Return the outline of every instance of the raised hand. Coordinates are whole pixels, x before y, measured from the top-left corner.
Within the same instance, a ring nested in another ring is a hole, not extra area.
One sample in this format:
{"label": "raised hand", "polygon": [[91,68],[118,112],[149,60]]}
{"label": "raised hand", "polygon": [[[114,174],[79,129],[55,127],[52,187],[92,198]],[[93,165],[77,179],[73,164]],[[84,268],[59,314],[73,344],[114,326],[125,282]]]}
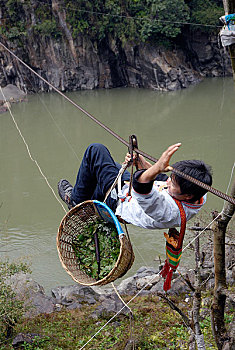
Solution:
{"label": "raised hand", "polygon": [[169,163],[172,156],[179,148],[181,145],[181,143],[176,143],[176,144],[169,146],[166,151],[163,152],[163,153],[157,162],[146,170],[138,179],[139,182],[149,182],[154,180],[158,174],[164,172],[173,170],[172,169],[172,167],[170,167]]}

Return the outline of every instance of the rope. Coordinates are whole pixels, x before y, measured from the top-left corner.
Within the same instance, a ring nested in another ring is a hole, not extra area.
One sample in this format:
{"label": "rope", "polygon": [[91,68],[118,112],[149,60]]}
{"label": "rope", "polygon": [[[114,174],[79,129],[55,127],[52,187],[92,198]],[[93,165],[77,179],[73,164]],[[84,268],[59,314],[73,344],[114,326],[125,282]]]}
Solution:
{"label": "rope", "polygon": [[[38,96],[40,100],[40,101],[43,105],[46,110],[50,116],[56,127],[61,134],[65,140],[65,141],[71,150],[74,155],[77,159],[78,160],[80,161],[79,156],[78,158],[77,154],[67,138],[66,137],[65,135],[57,123],[52,114],[48,108],[45,103],[42,99],[39,93]],[[33,87],[33,86],[30,80],[29,81],[30,83],[32,87]]]}
{"label": "rope", "polygon": [[120,169],[118,174],[116,178],[111,186],[107,192],[105,196],[104,203],[105,203],[108,197],[111,192],[115,187],[118,182],[118,181],[121,177],[123,173],[124,173],[128,166],[128,164],[122,164],[122,165],[121,169]]}
{"label": "rope", "polygon": [[0,90],[2,94],[8,109],[12,119],[20,136],[22,139],[25,146],[30,159],[34,162],[38,169],[40,173],[46,182],[52,193],[63,209],[66,214],[67,212],[67,211],[57,196],[54,190],[50,184],[47,178],[44,174],[42,170],[37,161],[33,158],[28,145],[13,115],[11,110],[10,105],[7,101],[2,89],[0,85]]}
{"label": "rope", "polygon": [[[68,212],[67,211],[59,199],[56,195],[46,176],[44,174],[42,170],[37,161],[33,158],[28,145],[16,121],[13,115],[10,107],[10,103],[8,103],[1,87],[0,85],[0,90],[2,94],[12,119],[15,125],[17,130],[19,133],[25,145],[28,154],[30,158],[36,165],[40,173],[43,177],[54,196],[59,203],[62,207],[65,212],[66,213]],[[118,292],[113,282],[112,281],[112,286],[118,297],[129,311],[130,329],[130,339],[132,342],[133,338],[133,313],[130,307],[127,305]],[[115,186],[118,181],[119,178],[127,168],[128,164],[123,164],[122,168],[120,170],[118,175],[110,189],[107,193],[105,201],[106,200],[109,194]],[[133,341],[133,349],[135,348],[134,343]],[[128,232],[127,230],[127,234],[129,238]]]}
{"label": "rope", "polygon": [[[71,103],[80,110],[101,126],[107,131],[117,138],[127,146],[128,146],[128,143],[110,129],[100,122],[94,117],[83,109],[61,92],[43,78],[7,48],[0,41],[0,45],[1,45],[11,54],[31,71]],[[24,137],[21,132],[17,123],[11,111],[10,107],[0,85],[0,89],[3,96],[8,109],[14,123],[25,145],[28,154],[30,158],[36,165],[39,171],[43,177],[54,196],[67,214],[67,211],[56,195],[47,178],[44,174],[41,168],[36,160],[32,156],[28,145]],[[122,301],[124,305],[121,309],[96,332],[80,349],[81,350],[98,334],[124,309],[126,307],[132,312],[128,305],[130,303],[149,285],[151,285],[151,282],[157,277],[155,276],[139,290],[136,295],[132,297],[130,301],[126,304],[119,294],[115,287],[113,283],[112,284],[114,289],[118,296]],[[195,183],[211,192],[224,199],[230,202],[233,198],[193,178],[187,175],[182,173],[176,169],[173,169],[173,172]],[[195,237],[182,251],[182,252],[186,250],[195,240],[222,214],[220,213]],[[136,152],[141,154],[147,158],[156,162],[157,160],[154,158],[139,150],[135,150]],[[228,187],[229,188],[231,182],[232,174],[231,175]],[[234,163],[232,171],[233,174],[235,163]],[[235,205],[235,200],[231,203]],[[118,177],[121,175],[118,175],[117,179],[118,181]],[[161,273],[159,272],[157,276]]]}
{"label": "rope", "polygon": [[130,330],[130,340],[133,341],[133,350],[135,347],[133,339],[134,329],[134,323],[132,322],[133,320],[133,313],[131,309],[125,302],[117,290],[116,287],[112,281],[111,284],[115,292],[119,298],[129,311]]}
{"label": "rope", "polygon": [[[73,105],[99,125],[125,145],[128,147],[129,143],[109,128],[88,112],[65,95],[45,79],[36,72],[24,62],[9,49],[2,43],[0,41],[0,45],[14,57],[26,67],[34,74],[37,76],[68,101],[73,104]],[[205,189],[215,195],[229,202],[235,206],[235,198],[232,197],[194,178],[178,170],[179,169],[172,168],[172,171],[176,174],[197,185]],[[144,152],[139,149],[135,149],[135,152],[156,163],[159,160]]]}
{"label": "rope", "polygon": [[183,254],[183,251],[187,249],[199,236],[207,230],[207,228],[209,228],[213,222],[219,218],[221,216],[222,212],[218,214],[204,229],[197,235],[183,248],[182,252]]}
{"label": "rope", "polygon": [[[231,173],[228,186],[227,187],[226,193],[228,193],[229,188],[231,184],[232,179],[235,166],[235,162],[234,162],[231,172]],[[225,214],[224,208],[225,210],[225,201],[224,204],[223,208],[221,212],[221,214],[226,216],[230,218],[234,217],[232,216],[234,215],[230,215],[226,213]]]}
{"label": "rope", "polygon": [[[97,335],[119,314],[122,310],[138,296],[148,285],[151,285],[151,282],[154,281],[157,276],[159,276],[161,271],[159,271],[157,275],[156,275],[140,289],[135,296],[132,297],[130,301],[126,303],[124,307],[119,310],[114,316],[107,321],[105,325],[98,330],[79,350],[81,350]],[[196,240],[199,236],[207,230],[207,228],[211,226],[213,222],[217,220],[221,215],[223,211],[222,209],[222,211],[196,236],[183,248],[182,253]],[[235,162],[234,164],[231,173],[230,179],[229,182],[227,189],[227,192],[230,186],[233,173],[235,166]]]}
{"label": "rope", "polygon": [[[131,298],[129,302],[127,302],[125,306],[124,306],[112,317],[89,339],[79,350],[81,350],[98,335],[114,318],[128,305],[148,286],[151,285],[152,281],[154,281],[155,280],[157,276],[159,276],[161,271],[159,271],[157,275],[156,275],[139,290],[136,294],[136,295]],[[204,232],[205,232],[208,227],[221,215],[221,214],[222,213],[218,214],[216,218],[215,218],[205,227],[203,231],[202,231],[195,237],[192,240],[182,251],[182,254],[193,242],[198,237]]]}

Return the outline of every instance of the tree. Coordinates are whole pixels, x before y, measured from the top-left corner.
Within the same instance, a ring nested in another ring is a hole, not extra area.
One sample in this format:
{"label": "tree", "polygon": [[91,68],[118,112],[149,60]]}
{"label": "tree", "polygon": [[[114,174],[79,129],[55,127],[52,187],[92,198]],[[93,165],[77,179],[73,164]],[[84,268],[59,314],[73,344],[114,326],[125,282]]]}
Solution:
{"label": "tree", "polygon": [[[233,204],[227,203],[218,219],[215,222],[213,226],[214,236],[214,255],[215,277],[215,283],[213,300],[211,314],[212,332],[213,330],[214,337],[219,350],[223,348],[224,343],[229,342],[229,343],[233,342],[233,341],[227,332],[225,325],[224,316],[226,297],[228,293],[227,289],[226,280],[225,257],[225,238],[227,226],[233,215],[235,210],[235,206]],[[234,181],[231,192],[231,196],[235,197],[235,181]]]}

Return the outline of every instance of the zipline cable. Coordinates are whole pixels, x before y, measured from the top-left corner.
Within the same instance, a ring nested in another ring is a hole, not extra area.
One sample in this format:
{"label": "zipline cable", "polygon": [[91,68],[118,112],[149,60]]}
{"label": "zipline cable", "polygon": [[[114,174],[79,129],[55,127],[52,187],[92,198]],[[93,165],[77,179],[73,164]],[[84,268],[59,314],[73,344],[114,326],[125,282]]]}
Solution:
{"label": "zipline cable", "polygon": [[[68,97],[55,87],[49,82],[36,72],[16,55],[0,41],[0,45],[14,57],[34,74],[42,80],[54,90],[72,104],[96,123],[103,128],[126,146],[128,147],[129,143],[113,131],[84,109]],[[172,172],[199,186],[203,188],[209,192],[229,202],[235,206],[235,198],[232,197],[206,184],[186,174],[175,168],[171,167],[172,168]],[[146,153],[138,149],[135,149],[135,152],[140,154],[146,158],[154,162],[154,163],[159,160]]]}
{"label": "zipline cable", "polygon": [[[0,42],[0,46],[1,45],[18,60],[35,74],[50,86],[56,91],[79,109],[97,123],[110,133],[121,141],[126,145],[129,145],[126,141],[116,134],[110,129],[100,122],[94,117],[87,112],[81,107],[71,100],[43,78],[37,73],[33,70]],[[65,212],[67,212],[63,206],[60,202],[55,193],[53,189],[48,182],[47,178],[46,178],[36,160],[32,156],[29,149],[27,144],[17,124],[12,114],[1,87],[0,89],[7,105],[9,111],[17,129],[25,144],[28,153],[31,159],[37,166],[40,172],[50,188],[55,197],[61,205]],[[136,298],[156,277],[155,275],[154,278],[147,282],[129,302],[125,303],[124,307],[123,307],[96,332],[80,349],[82,349],[99,333],[126,307],[129,309],[128,304]],[[200,236],[222,213],[219,213],[189,244],[182,250],[182,252],[190,246],[194,240]],[[150,160],[156,161],[158,160],[143,152],[138,149],[136,152],[143,155]],[[217,193],[217,195],[221,197],[218,193],[222,193],[224,200],[226,195],[229,199],[233,199],[233,198],[217,190],[212,188],[207,190],[215,194],[215,192],[212,192],[211,189],[217,192]],[[197,180],[185,174],[180,172],[173,169],[174,172],[179,174],[179,175],[187,178],[191,181],[190,179]],[[206,185],[198,181],[198,185],[202,187],[201,184]],[[229,185],[230,184],[232,175],[232,173],[230,179]],[[231,202],[231,200],[225,200]],[[160,272],[156,275],[158,276]],[[234,171],[234,165],[233,168]]]}
{"label": "zipline cable", "polygon": [[[87,341],[79,350],[81,350],[97,336],[113,319],[130,303],[149,285],[160,275],[160,270],[157,275],[156,275],[149,281],[138,291],[136,295],[134,295],[130,301],[126,303],[125,304],[116,314],[112,317]],[[182,255],[187,248],[191,246],[191,245],[196,239],[200,237],[202,233],[203,233],[223,214],[225,213],[223,213],[224,207],[221,212],[200,232],[182,249]],[[226,193],[226,195],[230,186],[233,173],[235,166],[235,162],[231,171],[229,183],[227,187]]]}

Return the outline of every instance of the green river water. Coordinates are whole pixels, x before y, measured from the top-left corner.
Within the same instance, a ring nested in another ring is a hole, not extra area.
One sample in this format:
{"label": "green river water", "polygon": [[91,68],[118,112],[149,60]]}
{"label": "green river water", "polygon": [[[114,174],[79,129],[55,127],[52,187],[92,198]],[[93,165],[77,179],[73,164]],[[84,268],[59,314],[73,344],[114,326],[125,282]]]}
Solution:
{"label": "green river water", "polygon": [[[167,146],[176,142],[182,142],[182,147],[174,156],[173,161],[184,159],[201,159],[212,166],[214,175],[213,187],[226,192],[234,162],[235,100],[232,77],[219,79],[207,79],[197,85],[184,90],[165,93],[149,90],[124,88],[109,90],[83,91],[66,94],[73,100],[126,140],[130,134],[137,134],[140,149],[158,158]],[[56,243],[57,230],[64,212],[48,185],[29,156],[26,148],[9,112],[0,115],[0,162],[1,166],[0,197],[0,258],[8,257],[12,260],[21,258],[31,264],[33,278],[42,285],[48,293],[53,287],[75,283],[62,268],[57,254]],[[104,143],[110,150],[115,160],[122,162],[127,151],[126,147],[56,93],[30,95],[27,102],[12,105],[12,114],[29,147],[32,157],[37,161],[57,196],[57,183],[60,178],[67,178],[73,184],[75,180],[78,167],[86,147],[93,142]],[[134,247],[136,260],[131,270],[125,277],[135,273],[139,267],[145,265],[158,267],[158,263],[154,259],[159,256],[164,260],[165,254],[163,231],[145,230],[131,226],[129,230]],[[213,209],[221,210],[224,202],[210,193],[205,209],[208,213]],[[182,264],[193,260],[192,251],[186,251]]]}

